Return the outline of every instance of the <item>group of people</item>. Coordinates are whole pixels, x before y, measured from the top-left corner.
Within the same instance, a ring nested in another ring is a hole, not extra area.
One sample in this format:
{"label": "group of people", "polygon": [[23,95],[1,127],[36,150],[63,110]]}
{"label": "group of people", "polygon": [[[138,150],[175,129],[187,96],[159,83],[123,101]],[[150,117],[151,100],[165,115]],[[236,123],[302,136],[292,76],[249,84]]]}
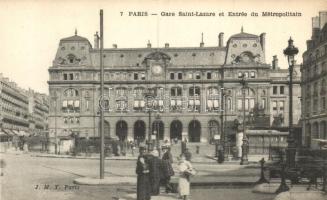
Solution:
{"label": "group of people", "polygon": [[[159,152],[155,149],[148,153],[146,153],[146,149],[145,145],[140,144],[139,147],[140,155],[138,156],[136,169],[137,179],[137,200],[150,200],[152,196],[156,196],[160,194],[160,186],[164,186],[166,193],[173,192],[170,182],[171,177],[175,174],[174,170],[172,166],[173,161],[173,157],[170,150],[170,146],[166,145],[162,146],[163,153],[162,158],[159,158]],[[191,164],[186,158],[186,157],[183,153],[179,158],[179,164],[178,162],[179,172],[179,186],[178,188],[180,196],[182,199],[186,200],[190,192],[190,176],[195,174]]]}

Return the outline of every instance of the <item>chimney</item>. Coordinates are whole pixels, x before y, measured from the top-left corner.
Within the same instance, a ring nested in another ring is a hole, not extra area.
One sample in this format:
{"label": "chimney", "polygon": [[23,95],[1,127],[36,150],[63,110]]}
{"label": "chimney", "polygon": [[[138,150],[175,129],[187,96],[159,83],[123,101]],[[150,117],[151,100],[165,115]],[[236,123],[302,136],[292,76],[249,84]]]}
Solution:
{"label": "chimney", "polygon": [[223,47],[224,43],[223,45],[224,36],[224,33],[222,32],[220,33],[219,34],[219,47]]}
{"label": "chimney", "polygon": [[148,41],[147,46],[147,48],[151,48],[151,44],[149,39]]}
{"label": "chimney", "polygon": [[117,44],[113,44],[112,47],[116,49],[118,48]]}
{"label": "chimney", "polygon": [[95,35],[94,33],[94,47],[95,49],[99,49],[99,36],[97,31]]}
{"label": "chimney", "polygon": [[278,66],[278,60],[277,55],[275,55],[273,56],[272,65],[272,69],[274,70],[279,69]]}
{"label": "chimney", "polygon": [[204,47],[203,34],[202,32],[201,34],[201,40],[200,47]]}
{"label": "chimney", "polygon": [[265,39],[266,33],[261,33],[260,36],[260,42],[263,52],[264,57],[263,58],[263,63],[265,60]]}
{"label": "chimney", "polygon": [[319,24],[321,30],[327,22],[327,11],[320,11],[319,14]]}
{"label": "chimney", "polygon": [[165,43],[165,48],[169,48],[169,43]]}

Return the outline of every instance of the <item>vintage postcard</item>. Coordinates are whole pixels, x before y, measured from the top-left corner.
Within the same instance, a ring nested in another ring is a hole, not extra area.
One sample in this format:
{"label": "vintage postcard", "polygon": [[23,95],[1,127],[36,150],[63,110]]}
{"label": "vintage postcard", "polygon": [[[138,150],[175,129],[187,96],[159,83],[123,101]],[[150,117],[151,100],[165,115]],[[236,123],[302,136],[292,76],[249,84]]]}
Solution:
{"label": "vintage postcard", "polygon": [[0,35],[2,47],[0,51],[0,200],[160,200],[186,199],[199,200],[302,200],[322,200],[327,198],[327,20],[327,0],[215,0],[136,0],[115,1],[111,0],[54,0],[0,0]]}

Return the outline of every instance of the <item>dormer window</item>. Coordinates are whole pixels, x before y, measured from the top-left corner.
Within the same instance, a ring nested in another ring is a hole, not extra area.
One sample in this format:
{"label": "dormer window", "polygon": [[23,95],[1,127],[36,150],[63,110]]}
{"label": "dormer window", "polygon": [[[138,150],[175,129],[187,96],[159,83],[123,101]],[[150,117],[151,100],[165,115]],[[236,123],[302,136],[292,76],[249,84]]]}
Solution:
{"label": "dormer window", "polygon": [[69,54],[67,57],[70,64],[73,64],[74,63],[76,58],[73,54]]}

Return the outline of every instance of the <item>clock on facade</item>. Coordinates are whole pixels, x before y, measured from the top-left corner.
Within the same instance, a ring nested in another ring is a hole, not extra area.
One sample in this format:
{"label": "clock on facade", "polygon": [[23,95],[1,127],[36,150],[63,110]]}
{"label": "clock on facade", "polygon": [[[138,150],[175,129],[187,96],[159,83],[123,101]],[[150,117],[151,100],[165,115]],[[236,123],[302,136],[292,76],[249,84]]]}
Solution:
{"label": "clock on facade", "polygon": [[162,72],[163,71],[162,66],[158,65],[154,65],[152,68],[152,73],[155,75],[160,75]]}

